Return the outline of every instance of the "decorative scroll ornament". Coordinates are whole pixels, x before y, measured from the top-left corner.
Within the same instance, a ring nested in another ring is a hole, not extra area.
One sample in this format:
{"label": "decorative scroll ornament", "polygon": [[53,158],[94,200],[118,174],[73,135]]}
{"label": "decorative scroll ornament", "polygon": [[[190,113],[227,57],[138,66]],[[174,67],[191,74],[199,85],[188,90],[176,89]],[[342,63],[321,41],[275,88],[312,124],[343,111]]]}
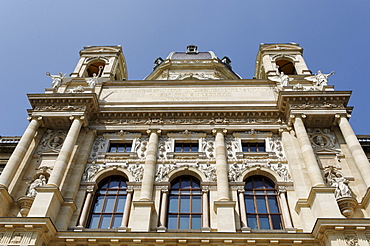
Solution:
{"label": "decorative scroll ornament", "polygon": [[205,153],[207,158],[211,158],[211,159],[215,157],[215,155],[214,150],[215,152],[214,143],[214,139],[211,137],[205,137],[207,138],[202,138],[202,146],[203,150]]}
{"label": "decorative scroll ornament", "polygon": [[201,170],[203,172],[207,179],[207,181],[211,181],[209,182],[215,181],[217,180],[216,171],[215,165],[211,165],[210,163],[205,163],[207,164],[202,164],[199,166],[199,170]]}
{"label": "decorative scroll ornament", "polygon": [[238,139],[230,137],[227,137],[226,140],[226,146],[227,156],[229,159],[236,160],[237,158],[237,152],[241,152]]}
{"label": "decorative scroll ornament", "polygon": [[172,151],[172,142],[170,138],[165,137],[161,137],[159,141],[158,158],[161,160],[166,160],[167,158],[167,153]]}
{"label": "decorative scroll ornament", "polygon": [[355,235],[346,235],[345,238],[345,240],[348,246],[359,246],[358,239]]}
{"label": "decorative scroll ornament", "polygon": [[45,176],[46,175],[41,174],[31,183],[30,183],[27,191],[26,196],[31,197],[35,197],[37,193],[36,188],[45,186],[47,184],[47,180]]}
{"label": "decorative scroll ornament", "polygon": [[104,136],[100,135],[96,137],[91,151],[90,158],[91,159],[96,160],[99,152],[104,152],[106,150],[107,140]]}
{"label": "decorative scroll ornament", "polygon": [[80,85],[74,88],[70,89],[67,90],[67,93],[83,93],[85,90],[83,86]]}
{"label": "decorative scroll ornament", "polygon": [[134,152],[136,152],[139,159],[145,159],[146,155],[147,148],[148,142],[148,137],[143,137],[141,138],[136,138],[134,149]]}
{"label": "decorative scroll ornament", "polygon": [[59,152],[62,146],[65,139],[66,135],[63,131],[59,130],[60,131],[54,131],[49,129],[44,136],[44,137],[41,142],[40,147],[41,152],[50,151]]}
{"label": "decorative scroll ornament", "polygon": [[284,182],[290,181],[291,179],[291,177],[288,170],[285,165],[284,165],[279,162],[276,167],[273,167],[273,170],[282,178]]}
{"label": "decorative scroll ornament", "polygon": [[131,165],[127,168],[130,172],[133,177],[134,181],[139,182],[141,181],[143,177],[143,173],[144,169],[142,165],[138,163]]}
{"label": "decorative scroll ornament", "polygon": [[240,164],[235,163],[231,165],[229,165],[229,180],[231,181],[235,181],[233,182],[237,181],[237,180],[242,172],[242,168]]}
{"label": "decorative scroll ornament", "polygon": [[271,138],[269,138],[269,141],[271,152],[274,152],[276,156],[280,159],[286,158],[285,157],[285,155],[281,141],[281,138],[279,136],[275,135]]}

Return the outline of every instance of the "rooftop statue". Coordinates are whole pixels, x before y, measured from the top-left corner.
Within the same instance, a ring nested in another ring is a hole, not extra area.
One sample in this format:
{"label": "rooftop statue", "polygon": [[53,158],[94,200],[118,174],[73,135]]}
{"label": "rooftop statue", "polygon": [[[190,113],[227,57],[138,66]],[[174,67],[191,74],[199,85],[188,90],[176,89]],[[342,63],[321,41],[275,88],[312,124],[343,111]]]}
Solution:
{"label": "rooftop statue", "polygon": [[63,75],[60,71],[58,74],[59,75],[52,75],[48,72],[46,72],[47,73],[45,74],[53,79],[52,86],[53,89],[58,89],[61,85],[63,81],[64,77],[65,79],[66,74]]}
{"label": "rooftop statue", "polygon": [[283,73],[285,72],[277,72],[278,74],[278,76],[272,76],[267,78],[272,81],[279,82],[283,87],[285,86],[289,86],[289,82],[295,79],[293,78],[291,78],[287,75]]}
{"label": "rooftop statue", "polygon": [[324,86],[328,85],[328,77],[335,74],[336,73],[332,71],[332,72],[328,74],[323,74],[320,69],[317,74],[315,74],[312,76],[306,77],[305,79],[313,82],[315,84],[313,85],[319,86],[323,85]]}

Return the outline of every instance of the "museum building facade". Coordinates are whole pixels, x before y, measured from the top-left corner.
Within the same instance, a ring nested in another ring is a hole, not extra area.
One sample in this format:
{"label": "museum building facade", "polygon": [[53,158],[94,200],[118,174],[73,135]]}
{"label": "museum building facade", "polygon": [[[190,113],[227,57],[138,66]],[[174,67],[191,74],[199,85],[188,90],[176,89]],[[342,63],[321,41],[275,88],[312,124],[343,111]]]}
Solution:
{"label": "museum building facade", "polygon": [[121,46],[89,46],[80,51],[80,58],[74,71],[69,75],[46,73],[52,80],[51,87],[39,94],[27,94],[32,108],[28,110],[30,124],[21,138],[1,138],[0,215],[0,245],[222,245],[226,244],[247,245],[311,245],[366,246],[370,240],[369,207],[370,167],[367,155],[364,151],[370,138],[366,135],[358,139],[348,121],[353,108],[347,105],[351,95],[351,91],[337,91],[327,80],[334,73],[310,72],[302,55],[304,50],[296,43],[260,44],[256,60],[255,76],[251,79],[243,79],[233,71],[229,57],[218,58],[213,52],[201,52],[196,45],[189,45],[185,52],[171,52],[166,59],[156,58],[152,72],[143,80],[128,80],[126,63]]}

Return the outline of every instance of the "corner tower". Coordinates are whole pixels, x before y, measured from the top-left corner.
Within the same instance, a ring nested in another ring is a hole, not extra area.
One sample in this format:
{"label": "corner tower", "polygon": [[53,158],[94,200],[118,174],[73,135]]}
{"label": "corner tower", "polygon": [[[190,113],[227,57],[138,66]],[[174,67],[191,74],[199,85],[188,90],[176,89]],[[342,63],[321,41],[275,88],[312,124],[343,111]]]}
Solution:
{"label": "corner tower", "polygon": [[303,48],[298,45],[294,43],[284,44],[267,44],[261,43],[256,59],[255,76],[256,79],[265,79],[269,76],[277,75],[282,72],[287,75],[311,75],[311,72],[308,68],[302,56],[303,52]]}
{"label": "corner tower", "polygon": [[88,46],[80,51],[80,59],[74,71],[71,75],[71,77],[94,77],[94,73],[98,77],[109,78],[112,80],[127,80],[127,70],[125,58],[122,52],[122,46]]}

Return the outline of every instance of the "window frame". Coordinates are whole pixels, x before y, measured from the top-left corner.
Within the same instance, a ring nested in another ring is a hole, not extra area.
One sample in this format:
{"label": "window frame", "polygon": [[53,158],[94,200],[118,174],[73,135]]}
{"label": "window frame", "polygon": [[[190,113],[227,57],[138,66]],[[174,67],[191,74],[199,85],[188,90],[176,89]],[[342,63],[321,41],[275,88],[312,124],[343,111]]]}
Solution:
{"label": "window frame", "polygon": [[[133,145],[132,141],[110,141],[109,144],[107,151],[109,153],[129,153],[133,151]],[[111,145],[116,145],[116,151],[111,151],[114,146]],[[124,151],[119,151],[117,150],[121,147],[123,147]],[[129,151],[126,150],[129,148]]]}
{"label": "window frame", "polygon": [[[245,179],[244,194],[245,211],[248,227],[254,230],[284,230],[284,223],[282,211],[279,196],[275,187],[274,182],[270,179],[264,176],[260,175],[254,175]],[[260,180],[263,185],[263,188],[254,188],[257,179],[261,179]],[[268,228],[260,224],[265,223],[267,218],[268,224]],[[278,229],[274,223],[280,224]],[[270,187],[266,189],[268,182]],[[252,224],[253,221],[255,221],[254,226]],[[249,188],[249,184],[251,184],[251,188]],[[271,205],[275,205],[274,209]]]}
{"label": "window frame", "polygon": [[[89,215],[86,228],[91,229],[116,229],[121,226],[124,215],[127,199],[127,195],[128,191],[127,185],[128,179],[120,175],[112,175],[105,178],[99,182],[98,188],[95,193],[90,209]],[[109,225],[107,228],[105,227],[102,228],[102,224],[107,217],[110,216]],[[113,188],[109,187],[112,182],[117,181],[119,179],[119,188]],[[113,200],[109,198],[114,198],[113,204],[112,211],[106,211],[107,205],[111,204],[110,200]],[[103,202],[100,206],[100,210],[96,211],[95,210],[99,204],[97,204],[101,201]],[[98,219],[95,227],[94,225],[94,217]],[[118,210],[117,212],[118,205],[124,206]],[[116,221],[115,220],[117,216],[121,218]],[[123,187],[121,187],[121,183],[125,183]],[[120,204],[120,198],[124,201]],[[102,191],[105,191],[105,193],[101,194]]]}
{"label": "window frame", "polygon": [[[202,190],[201,185],[199,180],[193,176],[189,175],[183,175],[176,178],[171,182],[171,186],[169,190],[168,201],[167,214],[167,218],[166,222],[168,230],[201,230],[203,223],[203,209]],[[187,215],[188,221],[188,228],[184,228],[187,226],[182,226],[181,223]],[[184,183],[189,181],[191,185],[190,188],[183,188]],[[193,201],[197,201],[199,206],[195,212],[194,210],[194,205],[198,205]],[[196,219],[199,226],[193,224]],[[174,221],[176,224],[176,228],[172,227]],[[189,197],[188,204],[186,201],[185,197]],[[197,183],[197,187],[193,187],[193,183]],[[186,205],[183,211],[181,210],[183,209],[182,205]],[[171,205],[172,201],[175,206]],[[177,208],[176,211],[171,209]]]}

